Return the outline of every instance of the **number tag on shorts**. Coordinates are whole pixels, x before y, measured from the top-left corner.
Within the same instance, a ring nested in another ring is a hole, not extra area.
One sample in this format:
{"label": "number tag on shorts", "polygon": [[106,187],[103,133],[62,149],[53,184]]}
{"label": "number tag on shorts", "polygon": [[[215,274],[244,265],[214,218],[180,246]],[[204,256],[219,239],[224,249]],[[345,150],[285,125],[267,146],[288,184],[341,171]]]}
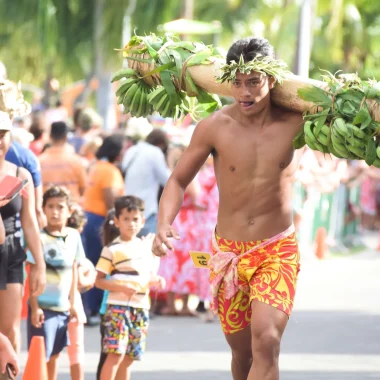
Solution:
{"label": "number tag on shorts", "polygon": [[194,266],[198,268],[208,268],[208,262],[211,256],[209,253],[205,252],[189,251],[191,252],[189,252],[193,261]]}

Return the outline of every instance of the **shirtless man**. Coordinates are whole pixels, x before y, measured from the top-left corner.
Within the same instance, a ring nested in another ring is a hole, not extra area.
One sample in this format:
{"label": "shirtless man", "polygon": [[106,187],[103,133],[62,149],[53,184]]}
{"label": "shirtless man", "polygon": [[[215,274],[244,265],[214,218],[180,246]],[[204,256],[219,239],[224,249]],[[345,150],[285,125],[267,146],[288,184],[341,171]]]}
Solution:
{"label": "shirtless man", "polygon": [[[303,122],[302,115],[278,108],[271,103],[270,91],[274,86],[275,78],[256,71],[244,74],[238,71],[232,82],[232,94],[236,102],[218,111],[197,125],[190,144],[177,165],[167,183],[160,202],[157,232],[153,245],[153,252],[158,256],[165,256],[172,247],[169,238],[180,238],[171,225],[181,206],[184,191],[210,154],[214,154],[214,163],[220,198],[217,226],[213,237],[214,255],[210,261],[211,273],[211,285],[214,298],[213,306],[218,313],[225,336],[232,352],[232,373],[234,380],[279,380],[278,363],[281,339],[292,308],[299,265],[299,255],[292,222],[291,192],[293,180],[302,151],[293,150],[292,142]],[[245,62],[251,61],[258,55],[274,57],[273,48],[265,39],[249,38],[235,42],[227,53],[227,65],[243,56]]]}

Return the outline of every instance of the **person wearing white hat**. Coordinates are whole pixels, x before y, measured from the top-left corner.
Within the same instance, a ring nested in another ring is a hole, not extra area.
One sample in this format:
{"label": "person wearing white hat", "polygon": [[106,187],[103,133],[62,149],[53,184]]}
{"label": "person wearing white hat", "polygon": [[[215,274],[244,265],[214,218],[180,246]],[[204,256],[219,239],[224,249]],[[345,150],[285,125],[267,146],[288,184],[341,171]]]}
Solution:
{"label": "person wearing white hat", "polygon": [[39,229],[35,213],[34,189],[31,175],[26,169],[18,167],[4,159],[11,143],[12,120],[10,116],[21,110],[17,101],[14,102],[10,95],[0,84],[0,178],[6,175],[15,176],[28,181],[23,191],[23,195],[19,194],[5,205],[0,204],[0,213],[5,229],[5,241],[0,247],[0,332],[6,335],[18,352],[20,344],[20,323],[22,303],[22,296],[24,279],[23,264],[26,256],[20,242],[16,221],[19,213],[22,229],[28,246],[34,257],[36,264],[31,266],[29,281],[30,287],[30,293],[37,296],[44,291],[46,280],[46,269],[39,237]]}

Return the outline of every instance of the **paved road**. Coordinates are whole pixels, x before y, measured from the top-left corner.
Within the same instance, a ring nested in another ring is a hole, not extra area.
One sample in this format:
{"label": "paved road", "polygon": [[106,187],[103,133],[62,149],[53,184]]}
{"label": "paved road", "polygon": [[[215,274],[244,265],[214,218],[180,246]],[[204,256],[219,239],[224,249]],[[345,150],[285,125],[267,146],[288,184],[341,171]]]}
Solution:
{"label": "paved road", "polygon": [[[289,322],[283,341],[280,362],[282,380],[380,380],[380,254],[374,251],[370,251],[344,259],[331,259],[321,262],[310,259],[303,262],[294,312]],[[224,380],[232,379],[229,372],[230,353],[217,323],[206,324],[197,319],[187,318],[168,318],[158,317],[152,321],[148,340],[148,351],[144,361],[134,365],[134,379],[143,380],[209,380],[213,379]],[[94,380],[100,342],[97,328],[86,328],[86,380]],[[59,379],[69,380],[67,356],[63,355],[60,362],[60,372]],[[27,355],[23,350],[23,363]]]}

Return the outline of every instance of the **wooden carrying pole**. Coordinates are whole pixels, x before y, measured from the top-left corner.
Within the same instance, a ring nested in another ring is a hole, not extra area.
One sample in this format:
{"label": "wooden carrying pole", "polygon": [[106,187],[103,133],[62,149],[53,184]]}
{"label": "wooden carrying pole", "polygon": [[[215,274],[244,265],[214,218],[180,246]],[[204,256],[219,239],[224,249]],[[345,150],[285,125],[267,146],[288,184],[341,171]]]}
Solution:
{"label": "wooden carrying pole", "polygon": [[[284,80],[282,85],[277,84],[271,92],[271,98],[273,103],[286,109],[301,113],[317,109],[313,103],[302,100],[298,95],[298,88],[314,86],[327,89],[327,83],[320,81],[302,77],[292,74]],[[215,59],[212,64],[191,66],[187,68],[195,83],[206,91],[223,96],[232,96],[231,91],[231,84],[227,82],[221,83],[216,82],[216,77],[219,73],[220,67],[225,63],[225,59]],[[150,64],[129,60],[129,66],[139,72],[142,77],[154,68],[154,63]],[[370,112],[373,119],[380,122],[380,105],[373,100],[367,100],[367,104]],[[144,80],[150,85],[159,82],[159,74],[155,74],[151,77],[145,77]],[[148,55],[139,58],[148,58]]]}
{"label": "wooden carrying pole", "polygon": [[[329,87],[325,82],[299,76],[292,74],[283,81],[282,85],[277,84],[271,92],[271,99],[273,103],[279,106],[293,111],[302,113],[308,111],[316,111],[317,107],[312,103],[301,99],[298,95],[298,89],[305,87],[314,86],[325,89]],[[226,82],[222,83],[217,83],[215,79],[219,72],[219,68],[224,64],[224,60],[215,60],[214,64],[206,65],[200,65],[189,67],[188,69],[195,83],[206,91],[220,95],[227,96],[231,96],[231,84]],[[380,122],[380,104],[373,100],[367,100],[367,105],[373,119]]]}

